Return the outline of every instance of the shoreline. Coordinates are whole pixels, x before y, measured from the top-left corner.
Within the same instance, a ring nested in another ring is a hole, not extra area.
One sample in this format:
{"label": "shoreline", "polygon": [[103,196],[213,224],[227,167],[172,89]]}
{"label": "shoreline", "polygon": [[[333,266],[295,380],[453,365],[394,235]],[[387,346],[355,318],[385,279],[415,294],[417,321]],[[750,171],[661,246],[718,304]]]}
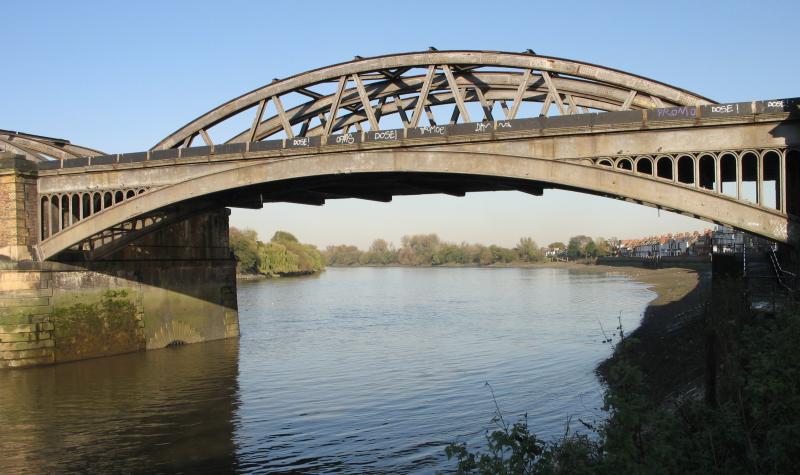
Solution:
{"label": "shoreline", "polygon": [[710,293],[711,281],[711,266],[703,266],[695,269],[678,267],[661,269],[620,268],[608,266],[602,266],[612,271],[625,269],[623,274],[648,286],[657,295],[646,306],[639,324],[634,330],[624,329],[629,344],[624,346],[616,344],[612,355],[597,366],[596,372],[603,384],[608,384],[608,375],[611,368],[622,360],[640,368],[645,379],[651,401],[658,404],[687,397],[700,397],[704,385],[705,355],[704,305]]}

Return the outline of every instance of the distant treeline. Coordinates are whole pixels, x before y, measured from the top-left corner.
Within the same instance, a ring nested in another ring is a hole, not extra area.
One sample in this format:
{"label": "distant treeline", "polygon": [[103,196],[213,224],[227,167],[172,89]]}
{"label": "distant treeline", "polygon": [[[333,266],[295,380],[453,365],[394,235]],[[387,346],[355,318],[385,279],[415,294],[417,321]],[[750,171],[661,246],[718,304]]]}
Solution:
{"label": "distant treeline", "polygon": [[375,239],[367,251],[362,251],[351,245],[328,246],[323,253],[327,264],[333,266],[378,265],[432,266],[449,264],[462,265],[489,265],[498,263],[537,262],[544,260],[544,254],[531,238],[522,238],[515,248],[511,249],[495,245],[488,246],[464,243],[458,244],[441,241],[436,234],[403,236],[400,249],[383,239]]}
{"label": "distant treeline", "polygon": [[237,261],[237,272],[241,274],[261,274],[269,276],[310,274],[323,270],[325,266],[394,265],[413,266],[464,265],[486,266],[498,264],[507,265],[542,262],[553,258],[588,259],[609,255],[617,239],[592,238],[582,235],[571,237],[567,244],[555,242],[541,248],[531,237],[522,237],[513,248],[494,245],[471,244],[463,242],[458,244],[441,240],[435,233],[403,236],[399,249],[384,239],[375,239],[366,252],[352,245],[342,245],[328,246],[322,253],[313,245],[300,243],[295,236],[285,231],[277,231],[269,242],[259,241],[256,231],[249,229],[242,230],[232,227],[230,231],[230,246]]}
{"label": "distant treeline", "polygon": [[230,245],[237,262],[237,274],[262,274],[268,276],[282,276],[312,274],[325,269],[324,260],[318,249],[314,245],[300,243],[294,235],[284,231],[277,231],[269,242],[265,243],[259,240],[256,232],[251,229],[240,230],[234,227],[230,227]]}
{"label": "distant treeline", "polygon": [[383,239],[375,239],[367,251],[363,251],[352,245],[344,245],[328,246],[323,252],[326,264],[332,266],[383,265],[424,266],[449,265],[486,265],[542,262],[547,257],[569,257],[573,259],[606,255],[610,248],[609,241],[601,238],[594,240],[585,236],[578,236],[571,238],[568,245],[557,241],[541,249],[531,237],[523,237],[512,249],[500,246],[463,243],[459,244],[443,241],[435,234],[403,236],[400,249]]}
{"label": "distant treeline", "polygon": [[560,245],[560,254],[571,259],[585,259],[601,257],[609,255],[619,246],[619,240],[614,237],[607,239],[600,237],[594,239],[584,235],[572,236],[565,247],[561,242],[553,244]]}

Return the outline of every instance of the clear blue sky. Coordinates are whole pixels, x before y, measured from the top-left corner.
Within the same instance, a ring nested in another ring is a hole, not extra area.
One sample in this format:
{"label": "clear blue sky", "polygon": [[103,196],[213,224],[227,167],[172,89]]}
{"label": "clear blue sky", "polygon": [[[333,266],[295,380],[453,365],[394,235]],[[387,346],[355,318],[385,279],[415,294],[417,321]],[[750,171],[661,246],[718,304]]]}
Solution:
{"label": "clear blue sky", "polygon": [[[724,102],[800,96],[800,59],[796,29],[800,14],[800,1],[707,1],[675,2],[543,2],[521,1],[489,2],[255,2],[168,2],[162,1],[8,2],[3,5],[0,43],[4,46],[0,88],[0,128],[61,137],[112,153],[147,149],[186,122],[229,99],[281,77],[352,58],[428,48],[520,51],[531,48],[539,53],[597,63],[654,78]],[[333,202],[320,208],[295,205],[270,205],[259,211],[233,211],[233,224],[255,228],[266,238],[277,229],[291,230],[303,240],[322,245],[345,242],[366,246],[373,238],[384,237],[396,243],[404,233],[436,232],[446,239],[512,244],[526,234],[543,244],[575,234],[633,237],[646,234],[704,228],[709,224],[634,205],[567,192],[549,191],[537,198],[517,193],[480,193],[461,198],[438,196],[398,198],[389,205],[350,200]]]}

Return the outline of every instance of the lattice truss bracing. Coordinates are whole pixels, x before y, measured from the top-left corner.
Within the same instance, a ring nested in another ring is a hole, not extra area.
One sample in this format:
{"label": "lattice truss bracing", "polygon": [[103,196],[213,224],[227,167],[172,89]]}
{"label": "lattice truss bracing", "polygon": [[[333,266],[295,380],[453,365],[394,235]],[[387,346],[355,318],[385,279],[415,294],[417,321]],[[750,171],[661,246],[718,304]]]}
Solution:
{"label": "lattice truss bracing", "polygon": [[4,151],[22,155],[27,159],[36,162],[43,162],[51,160],[64,160],[92,156],[105,155],[101,151],[73,144],[68,140],[29,134],[14,131],[0,130],[0,151]]}
{"label": "lattice truss bracing", "polygon": [[368,58],[363,58],[311,71],[273,82],[230,101],[197,118],[156,144],[153,150],[286,138],[324,136],[356,130],[374,130],[511,119],[526,117],[714,104],[707,98],[654,80],[597,65],[534,54],[474,51],[430,51]]}
{"label": "lattice truss bracing", "polygon": [[40,196],[40,223],[39,230],[41,240],[45,239],[78,222],[113,206],[121,204],[138,195],[145,193],[151,187],[139,187],[108,190],[95,190],[83,192],[68,193],[46,194]]}
{"label": "lattice truss bracing", "polygon": [[621,171],[668,181],[691,188],[723,195],[770,209],[799,214],[798,203],[787,203],[786,185],[798,189],[797,172],[787,178],[785,171],[788,159],[794,162],[798,159],[797,150],[782,148],[780,149],[760,149],[684,152],[641,155],[625,155],[597,157],[590,160],[594,166],[617,169]]}

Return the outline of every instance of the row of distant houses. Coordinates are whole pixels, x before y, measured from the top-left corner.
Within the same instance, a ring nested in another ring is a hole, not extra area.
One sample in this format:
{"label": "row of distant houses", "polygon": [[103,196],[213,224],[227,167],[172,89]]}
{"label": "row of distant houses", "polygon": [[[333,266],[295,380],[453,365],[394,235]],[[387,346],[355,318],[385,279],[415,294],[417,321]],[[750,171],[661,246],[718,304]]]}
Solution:
{"label": "row of distant houses", "polygon": [[745,241],[743,233],[732,228],[718,225],[714,230],[708,229],[701,232],[697,231],[648,237],[640,239],[621,240],[614,252],[619,257],[658,257],[681,256],[704,256],[714,252],[727,253],[743,251]]}

